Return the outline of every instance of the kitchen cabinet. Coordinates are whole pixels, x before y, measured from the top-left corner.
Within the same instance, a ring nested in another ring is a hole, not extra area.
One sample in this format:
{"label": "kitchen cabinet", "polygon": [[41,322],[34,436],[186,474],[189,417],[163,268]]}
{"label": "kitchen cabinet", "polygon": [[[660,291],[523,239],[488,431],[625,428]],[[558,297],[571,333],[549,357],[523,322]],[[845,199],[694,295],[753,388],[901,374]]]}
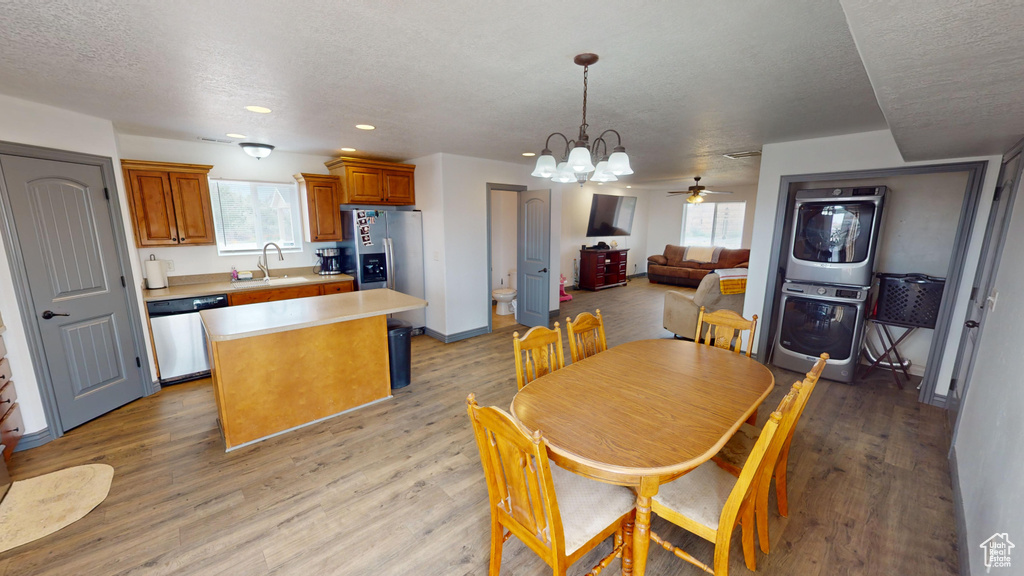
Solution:
{"label": "kitchen cabinet", "polygon": [[342,237],[340,206],[340,177],[333,175],[322,175],[301,173],[294,176],[299,185],[300,202],[302,206],[302,210],[305,238],[307,242],[341,241]]}
{"label": "kitchen cabinet", "polygon": [[340,177],[340,204],[396,205],[415,205],[414,178],[415,165],[395,163],[355,158],[342,157],[325,163],[331,174]]}
{"label": "kitchen cabinet", "polygon": [[261,289],[248,289],[228,294],[228,301],[230,306],[263,302],[277,301],[353,291],[353,281],[340,281],[328,283]]}
{"label": "kitchen cabinet", "polygon": [[627,249],[619,250],[612,249],[600,250],[587,249],[581,250],[580,263],[580,288],[591,290],[598,290],[626,284]]}
{"label": "kitchen cabinet", "polygon": [[209,190],[208,175],[211,165],[165,163],[134,160],[121,160],[125,185],[127,189],[136,245],[140,247],[215,244],[212,204]]}

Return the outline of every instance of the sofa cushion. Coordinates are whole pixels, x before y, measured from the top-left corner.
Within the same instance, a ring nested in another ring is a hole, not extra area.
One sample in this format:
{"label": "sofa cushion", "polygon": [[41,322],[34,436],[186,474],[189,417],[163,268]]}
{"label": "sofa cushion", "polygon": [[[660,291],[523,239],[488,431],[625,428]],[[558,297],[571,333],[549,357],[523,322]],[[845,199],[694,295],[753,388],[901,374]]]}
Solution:
{"label": "sofa cushion", "polygon": [[734,249],[732,250],[723,250],[718,262],[713,268],[734,268],[743,263],[747,262],[749,259],[750,249]]}
{"label": "sofa cushion", "polygon": [[666,245],[664,253],[664,256],[667,260],[667,265],[672,266],[684,266],[686,249],[682,246]]}
{"label": "sofa cushion", "polygon": [[648,273],[667,277],[682,278],[686,279],[691,277],[689,276],[690,269],[676,266],[659,265],[651,263],[648,267]]}

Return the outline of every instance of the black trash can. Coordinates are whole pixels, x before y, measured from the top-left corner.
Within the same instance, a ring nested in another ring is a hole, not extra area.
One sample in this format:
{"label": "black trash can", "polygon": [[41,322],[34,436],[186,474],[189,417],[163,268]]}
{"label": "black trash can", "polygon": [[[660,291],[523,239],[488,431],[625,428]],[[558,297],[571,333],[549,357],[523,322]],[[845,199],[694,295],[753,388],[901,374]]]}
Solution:
{"label": "black trash can", "polygon": [[412,326],[407,322],[394,319],[387,320],[391,389],[398,389],[409,385],[411,380],[411,336]]}

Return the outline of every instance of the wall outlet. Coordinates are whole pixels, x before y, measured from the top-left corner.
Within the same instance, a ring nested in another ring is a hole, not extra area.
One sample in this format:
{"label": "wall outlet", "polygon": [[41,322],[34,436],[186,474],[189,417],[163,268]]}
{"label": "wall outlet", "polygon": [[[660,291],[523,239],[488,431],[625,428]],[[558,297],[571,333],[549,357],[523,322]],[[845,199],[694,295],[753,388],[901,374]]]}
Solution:
{"label": "wall outlet", "polygon": [[167,261],[167,270],[169,271],[173,271],[175,270],[174,261],[169,259]]}

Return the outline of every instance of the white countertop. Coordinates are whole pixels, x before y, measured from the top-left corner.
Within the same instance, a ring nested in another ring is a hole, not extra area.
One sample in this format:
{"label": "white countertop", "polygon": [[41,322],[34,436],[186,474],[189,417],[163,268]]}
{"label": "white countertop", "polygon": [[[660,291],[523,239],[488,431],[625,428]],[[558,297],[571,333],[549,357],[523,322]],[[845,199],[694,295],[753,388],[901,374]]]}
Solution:
{"label": "white countertop", "polygon": [[369,290],[259,303],[204,310],[200,314],[211,341],[225,341],[340,322],[399,312],[426,307],[428,303],[424,300],[387,289]]}
{"label": "white countertop", "polygon": [[[285,288],[307,285],[314,285],[355,280],[352,276],[345,274],[329,275],[307,274],[289,276],[294,279],[303,278],[304,281],[274,285],[259,285],[255,284],[240,289],[233,286],[230,281],[211,282],[192,284],[182,284],[160,289],[143,289],[144,301],[152,301],[241,292],[254,289],[262,289]],[[276,276],[274,280],[280,280]]]}

